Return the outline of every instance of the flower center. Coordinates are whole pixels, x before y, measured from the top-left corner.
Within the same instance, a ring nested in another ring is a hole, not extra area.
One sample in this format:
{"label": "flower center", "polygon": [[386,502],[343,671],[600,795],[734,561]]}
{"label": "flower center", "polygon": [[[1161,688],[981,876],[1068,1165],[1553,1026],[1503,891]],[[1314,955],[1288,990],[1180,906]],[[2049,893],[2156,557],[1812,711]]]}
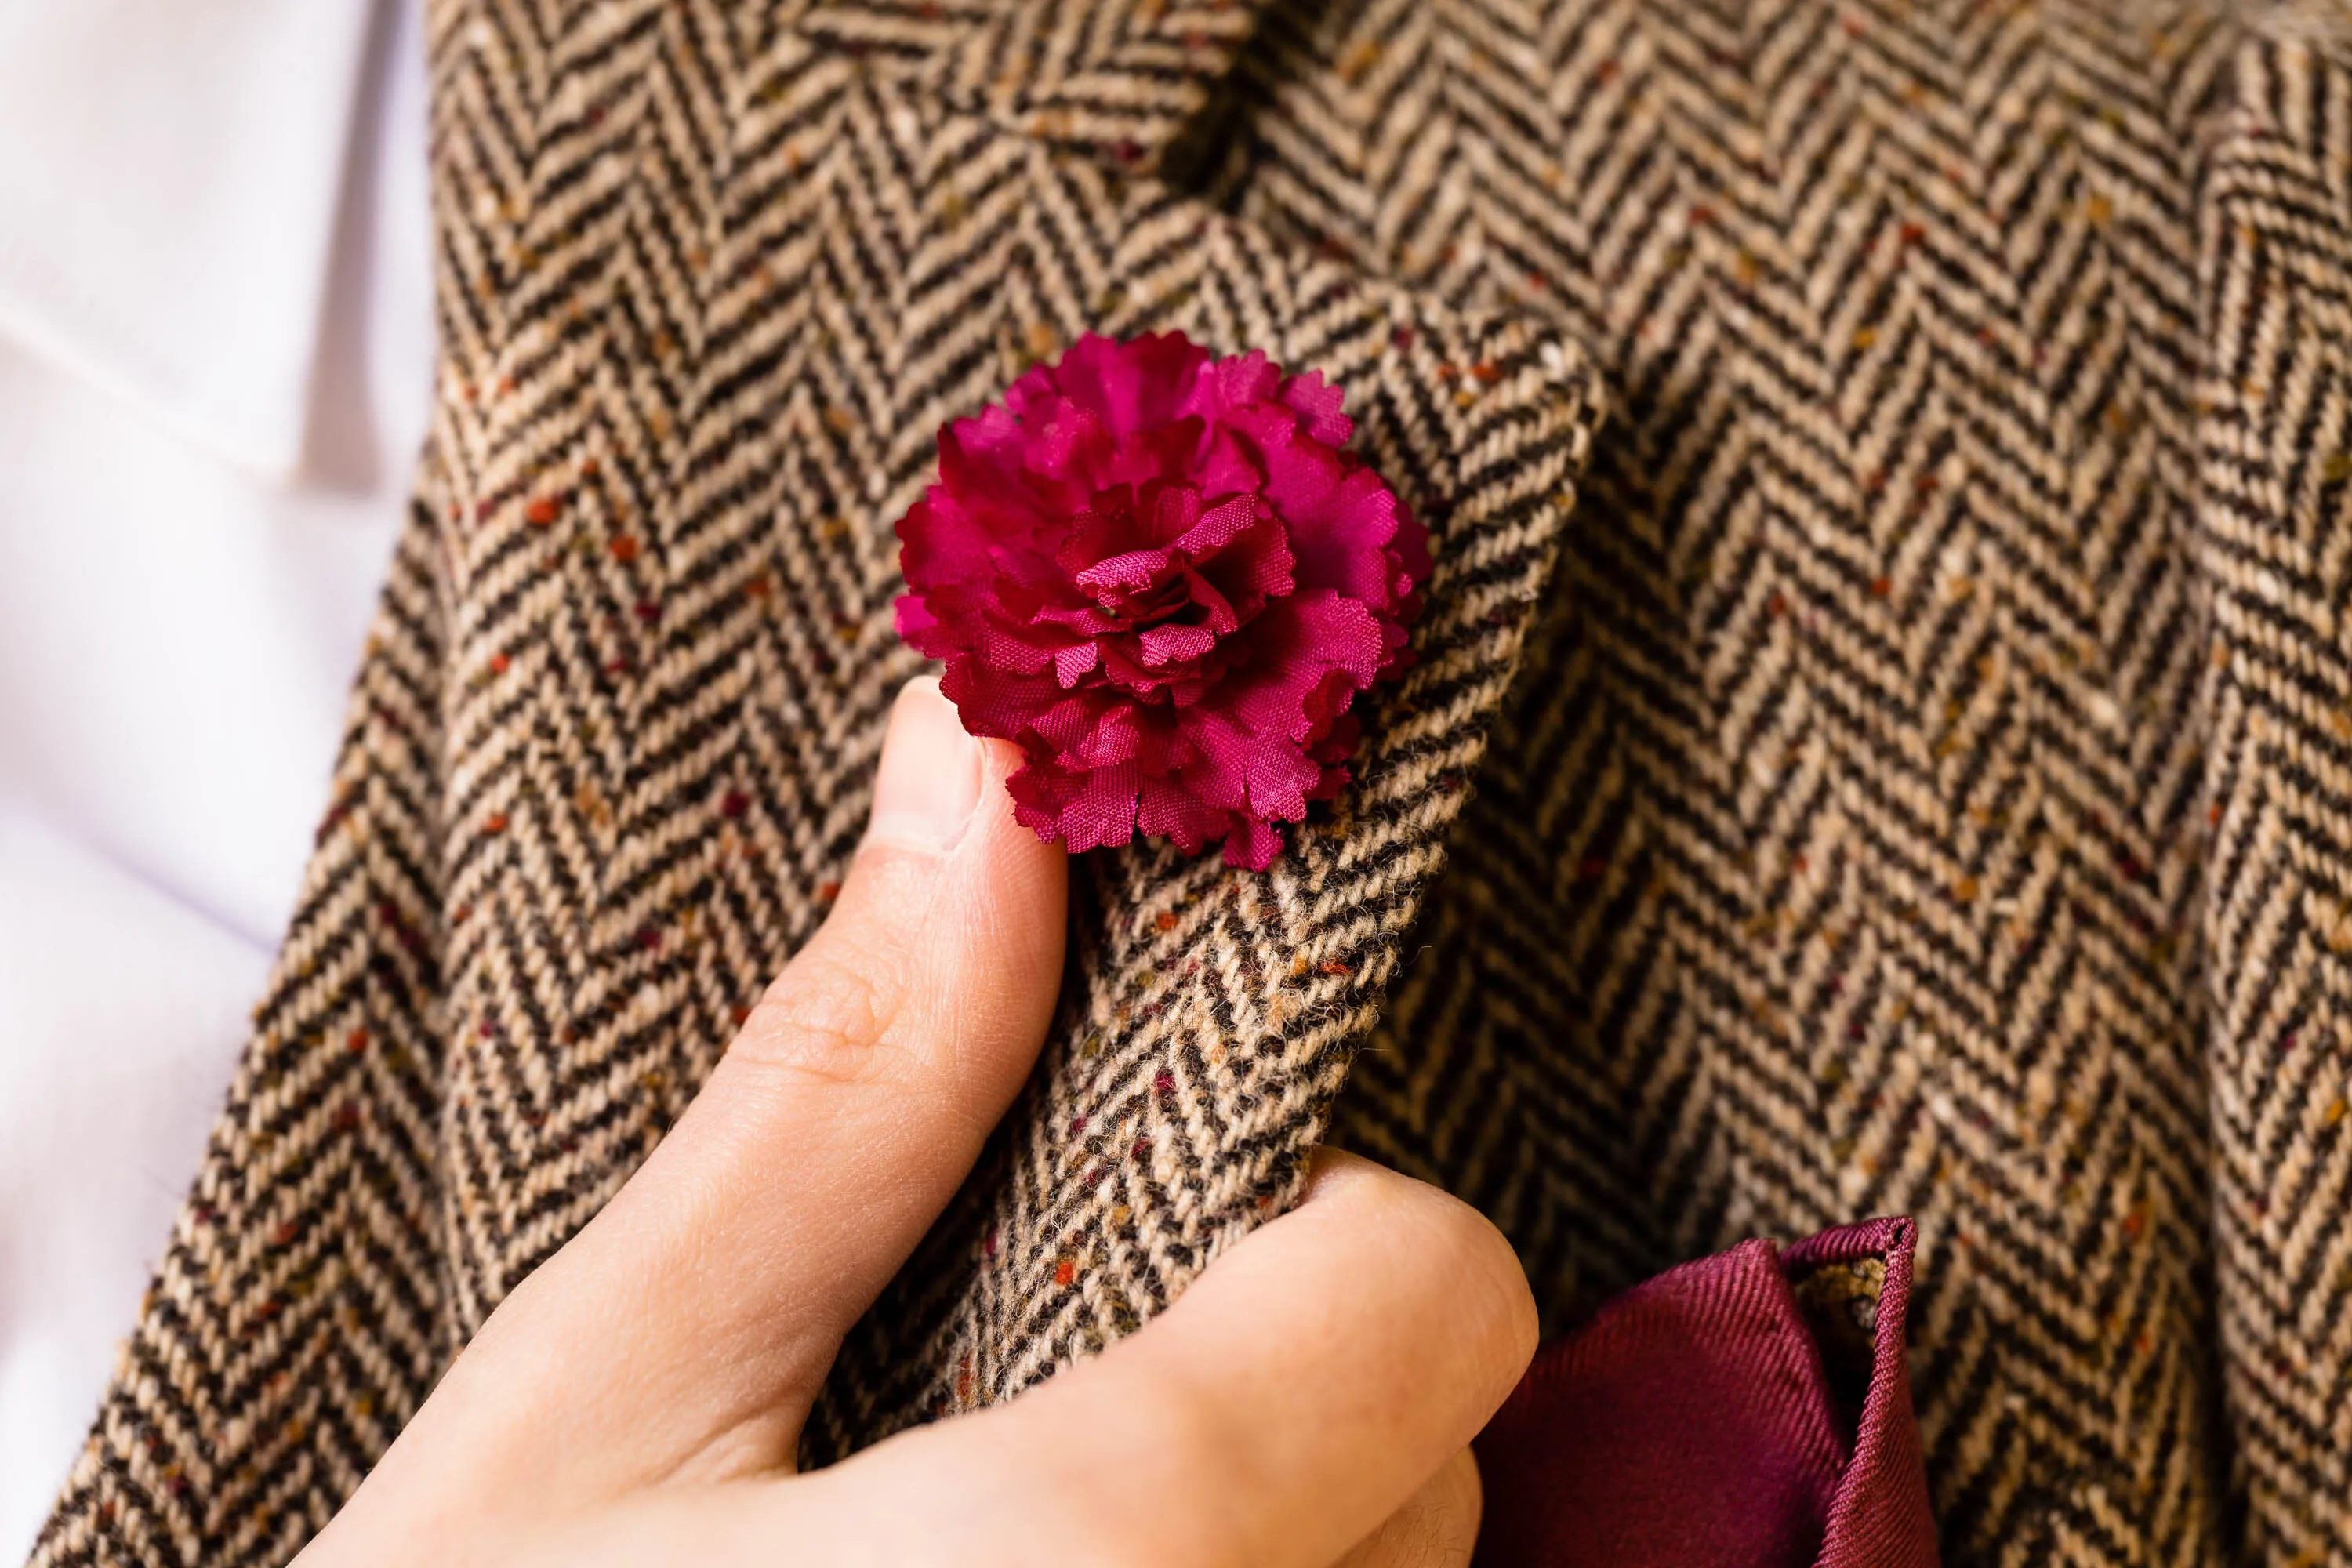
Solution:
{"label": "flower center", "polygon": [[1078,515],[1056,557],[1091,608],[1073,626],[1095,646],[1088,676],[1149,701],[1184,700],[1215,679],[1228,659],[1220,656],[1219,644],[1257,616],[1270,597],[1290,592],[1292,562],[1281,525],[1254,495],[1239,494],[1211,500],[1190,484],[1161,483],[1105,489]]}
{"label": "flower center", "polygon": [[1118,617],[1121,629],[1139,631],[1160,626],[1173,624],[1201,624],[1208,617],[1208,608],[1192,596],[1184,574],[1181,574],[1147,593],[1129,595],[1108,595],[1098,601],[1105,612]]}

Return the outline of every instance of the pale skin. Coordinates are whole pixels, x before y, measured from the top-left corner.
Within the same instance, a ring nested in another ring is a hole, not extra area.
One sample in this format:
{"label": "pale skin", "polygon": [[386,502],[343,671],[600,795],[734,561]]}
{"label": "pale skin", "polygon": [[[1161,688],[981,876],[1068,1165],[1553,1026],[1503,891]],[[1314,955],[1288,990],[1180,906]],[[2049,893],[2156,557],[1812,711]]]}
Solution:
{"label": "pale skin", "polygon": [[972,741],[930,680],[917,680],[897,700],[867,833],[829,921],[777,979],[689,1110],[610,1205],[500,1305],[354,1498],[299,1560],[302,1568],[374,1564],[1115,1564],[1148,1568],[1433,1568],[1468,1563],[1481,1502],[1469,1442],[1521,1375],[1536,1343],[1536,1310],[1510,1247],[1482,1216],[1436,1190],[1346,1154],[1318,1155],[1301,1204],[1223,1254],[1171,1307],[1102,1354],[998,1406],[899,1435],[821,1472],[794,1474],[798,1433],[845,1332],[879,1293],[957,1188],[1040,1051],[1063,962],[1066,858],[1013,820],[1003,782],[1019,760],[1003,742]]}

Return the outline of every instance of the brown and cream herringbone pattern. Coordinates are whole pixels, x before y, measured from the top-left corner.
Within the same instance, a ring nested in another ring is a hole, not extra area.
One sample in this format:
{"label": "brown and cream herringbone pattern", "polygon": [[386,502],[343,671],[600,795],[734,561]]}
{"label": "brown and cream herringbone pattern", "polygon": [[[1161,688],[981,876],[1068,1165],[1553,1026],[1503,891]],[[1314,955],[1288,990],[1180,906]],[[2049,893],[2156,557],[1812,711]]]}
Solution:
{"label": "brown and cream herringbone pattern", "polygon": [[1591,348],[1623,405],[1565,546],[1562,574],[1413,961],[1339,1110],[1337,1135],[1464,1191],[1510,1230],[1558,1322],[1684,1256],[1885,1211],[1920,1219],[1914,1384],[1947,1551],[1955,1562],[2352,1562],[2344,1381],[2352,1369],[2344,1047],[2336,1035],[2347,878],[2344,579],[2347,320],[2346,79],[2188,7],[1454,3],[1284,6],[1247,58],[1231,135],[1202,176],[1259,226],[1468,303],[1557,310]]}
{"label": "brown and cream herringbone pattern", "polygon": [[[751,1001],[819,920],[856,837],[889,696],[919,662],[890,633],[895,518],[926,481],[933,431],[1079,333],[1176,327],[1228,353],[1259,346],[1345,386],[1363,450],[1432,524],[1442,559],[1417,632],[1423,660],[1375,712],[1359,786],[1265,877],[1142,846],[1089,863],[1069,997],[1025,1109],[890,1301],[845,1349],[810,1446],[832,1453],[918,1418],[1007,1395],[1149,1317],[1227,1243],[1287,1199],[1432,874],[1551,566],[1599,405],[1583,356],[1524,318],[1454,311],[1318,258],[1294,257],[1197,204],[1118,173],[1191,110],[1231,47],[1173,10],[1016,6],[960,18],[642,2],[551,14],[525,4],[444,4],[432,24],[443,366],[419,505],[377,628],[310,889],[205,1170],[41,1562],[278,1563],[330,1516],[488,1310],[613,1194],[696,1089]],[[1034,114],[1117,132],[1111,167],[999,123]],[[980,66],[989,91],[963,110],[934,78],[1014,57],[1042,62],[1032,92]],[[1162,79],[1168,50],[1205,62],[1192,89]]]}
{"label": "brown and cream herringbone pattern", "polygon": [[888,633],[892,519],[923,483],[933,430],[1079,332],[1167,326],[1324,371],[1346,386],[1365,451],[1433,523],[1439,556],[1419,669],[1376,709],[1361,784],[1264,878],[1146,847],[1087,858],[1076,886],[1074,970],[1043,1068],[960,1200],[845,1350],[806,1443],[821,1461],[913,1420],[1007,1396],[1145,1320],[1249,1224],[1279,1208],[1322,1129],[1473,1197],[1513,1235],[1555,1328],[1651,1271],[1735,1241],[1899,1210],[1920,1221],[1912,1374],[1947,1554],[1954,1563],[2352,1563],[2352,16],[2318,3],[2243,17],[2176,0],[953,0],[948,5],[438,0],[431,20],[443,352],[437,416],[304,899],[219,1132],[39,1563],[278,1563],[333,1510],[489,1309],[610,1196],[693,1092],[753,996],[819,919],[858,826],[887,698],[915,663]]}
{"label": "brown and cream herringbone pattern", "polygon": [[2287,12],[2237,58],[2235,97],[2217,145],[2200,235],[2201,320],[2210,350],[2198,392],[2198,502],[2193,548],[2213,627],[2207,691],[2208,888],[2201,917],[2210,994],[2210,1100],[2217,1157],[2211,1198],[2223,1382],[2252,1551],[2276,1562],[2352,1562],[2352,1141],[2344,1125],[2352,1079],[2352,18],[2336,12],[2334,53],[2315,42],[2327,16]]}

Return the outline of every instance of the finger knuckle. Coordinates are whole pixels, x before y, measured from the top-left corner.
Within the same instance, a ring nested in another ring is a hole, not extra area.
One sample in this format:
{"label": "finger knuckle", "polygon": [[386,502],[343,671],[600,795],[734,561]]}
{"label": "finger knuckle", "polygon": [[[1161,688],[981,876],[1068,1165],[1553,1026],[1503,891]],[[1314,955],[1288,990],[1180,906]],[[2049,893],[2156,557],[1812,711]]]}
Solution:
{"label": "finger knuckle", "polygon": [[824,1088],[866,1088],[895,1082],[908,1069],[903,1052],[893,1044],[894,1026],[901,1003],[898,987],[866,968],[827,952],[806,952],[771,986],[745,1023],[730,1052],[747,1067]]}
{"label": "finger knuckle", "polygon": [[1458,1199],[1440,1192],[1432,1206],[1431,1224],[1440,1239],[1445,1271],[1464,1312],[1463,1321],[1496,1347],[1496,1354],[1523,1363],[1534,1352],[1539,1334],[1538,1310],[1523,1268],[1508,1239],[1484,1214]]}
{"label": "finger knuckle", "polygon": [[1402,1252],[1416,1259],[1416,1276],[1435,1289],[1441,1281],[1444,1305],[1443,1319],[1450,1341],[1468,1353],[1475,1366],[1511,1367],[1513,1378],[1536,1349],[1540,1327],[1537,1309],[1523,1267],[1507,1237],[1479,1210],[1434,1186],[1384,1172],[1370,1197],[1377,1227],[1400,1244]]}

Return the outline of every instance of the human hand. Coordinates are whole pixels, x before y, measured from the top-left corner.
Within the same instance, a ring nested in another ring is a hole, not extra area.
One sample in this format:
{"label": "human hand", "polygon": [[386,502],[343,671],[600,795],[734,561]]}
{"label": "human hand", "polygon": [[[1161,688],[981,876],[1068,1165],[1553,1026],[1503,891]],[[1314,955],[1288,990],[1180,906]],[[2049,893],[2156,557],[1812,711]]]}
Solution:
{"label": "human hand", "polygon": [[944,1207],[1031,1068],[1053,1009],[1063,957],[1066,858],[1014,822],[1003,784],[1018,754],[967,736],[933,682],[905,689],[893,713],[870,826],[829,921],[780,975],[687,1112],[613,1202],[500,1304],[356,1495],[300,1558],[301,1566],[487,1563],[1135,1564],[1141,1568],[1429,1568],[1468,1562],[1479,1499],[1467,1443],[1514,1385],[1535,1347],[1533,1300],[1508,1246],[1481,1216],[1442,1193],[1349,1155],[1318,1155],[1302,1205],[1234,1246],[1161,1315],[1102,1354],[995,1408],[903,1433],[822,1471],[794,1475],[799,1431],[840,1342]]}

